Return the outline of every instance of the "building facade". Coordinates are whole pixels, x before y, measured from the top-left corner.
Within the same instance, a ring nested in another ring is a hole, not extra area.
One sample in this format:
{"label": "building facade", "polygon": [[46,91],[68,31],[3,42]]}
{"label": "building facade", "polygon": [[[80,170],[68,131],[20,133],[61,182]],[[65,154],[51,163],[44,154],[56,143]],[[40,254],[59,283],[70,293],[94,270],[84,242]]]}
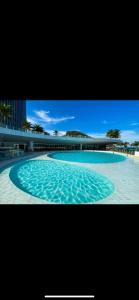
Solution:
{"label": "building facade", "polygon": [[27,131],[14,130],[0,127],[0,141],[1,147],[11,145],[12,147],[16,145],[21,149],[23,149],[29,151],[44,151],[65,150],[106,150],[109,146],[109,150],[114,145],[121,141],[117,139],[103,138],[84,138],[68,137],[62,136],[64,137],[46,135],[43,133],[35,133],[31,131],[27,132]]}
{"label": "building facade", "polygon": [[3,125],[9,127],[7,128],[16,129],[22,129],[23,123],[25,121],[26,117],[26,101],[24,100],[0,100],[0,104],[4,104],[11,105],[12,113],[11,117],[6,119],[3,123]]}

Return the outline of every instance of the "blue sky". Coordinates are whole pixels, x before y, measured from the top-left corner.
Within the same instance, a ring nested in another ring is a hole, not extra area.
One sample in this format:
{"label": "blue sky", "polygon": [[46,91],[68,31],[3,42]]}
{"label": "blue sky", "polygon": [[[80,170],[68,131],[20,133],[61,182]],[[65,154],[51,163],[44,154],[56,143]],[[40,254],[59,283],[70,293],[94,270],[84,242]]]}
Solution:
{"label": "blue sky", "polygon": [[33,123],[38,123],[42,125],[45,129],[47,131],[51,134],[54,130],[58,130],[61,134],[68,130],[78,130],[86,133],[92,136],[97,137],[104,137],[107,131],[107,130],[116,128],[121,130],[121,138],[125,141],[131,142],[135,140],[139,140],[139,101],[130,100],[102,100],[104,101],[96,100],[90,101],[86,100],[32,100],[27,102],[27,119]]}

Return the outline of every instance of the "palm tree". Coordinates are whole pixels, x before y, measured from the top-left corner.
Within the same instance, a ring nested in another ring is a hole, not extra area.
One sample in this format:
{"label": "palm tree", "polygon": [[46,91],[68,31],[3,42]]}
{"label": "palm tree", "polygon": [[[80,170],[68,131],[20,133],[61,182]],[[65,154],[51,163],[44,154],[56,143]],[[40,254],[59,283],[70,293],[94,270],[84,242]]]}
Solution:
{"label": "palm tree", "polygon": [[1,104],[0,105],[0,115],[2,123],[6,124],[5,123],[6,119],[10,118],[12,114],[11,105]]}
{"label": "palm tree", "polygon": [[139,141],[135,141],[135,142],[130,145],[132,146],[139,146]]}
{"label": "palm tree", "polygon": [[131,143],[127,142],[124,142],[121,141],[117,142],[117,145],[120,146],[127,146]]}
{"label": "palm tree", "polygon": [[31,130],[32,126],[31,122],[30,122],[26,120],[25,120],[23,124],[23,129],[27,131]]}
{"label": "palm tree", "polygon": [[116,129],[112,129],[108,131],[107,130],[106,136],[110,138],[118,138],[116,139],[120,138],[120,130]]}
{"label": "palm tree", "polygon": [[58,131],[56,129],[53,133],[54,136],[58,136]]}
{"label": "palm tree", "polygon": [[44,135],[50,135],[48,132],[44,131]]}
{"label": "palm tree", "polygon": [[43,133],[44,131],[43,127],[38,124],[35,124],[34,126],[33,124],[32,131],[40,133]]}

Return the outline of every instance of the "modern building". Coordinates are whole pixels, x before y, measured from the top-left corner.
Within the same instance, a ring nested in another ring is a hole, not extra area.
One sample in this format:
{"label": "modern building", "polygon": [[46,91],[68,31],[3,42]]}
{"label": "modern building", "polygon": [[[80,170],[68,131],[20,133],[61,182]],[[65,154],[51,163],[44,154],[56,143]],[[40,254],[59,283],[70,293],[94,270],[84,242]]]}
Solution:
{"label": "modern building", "polygon": [[26,118],[26,101],[24,100],[0,100],[0,104],[4,104],[11,105],[12,113],[11,117],[6,119],[3,125],[9,127],[7,128],[16,129],[21,129],[24,121]]}
{"label": "modern building", "polygon": [[26,118],[26,100],[0,100],[0,104],[3,103],[10,105],[12,109],[12,113],[11,117],[6,120],[4,126],[0,126],[0,148],[7,147],[16,147],[23,150],[28,151],[42,151],[65,150],[105,150],[109,147],[118,142],[119,140],[115,139],[111,139],[105,138],[101,139],[85,137],[70,137],[64,136],[66,137],[53,136],[45,135],[44,133],[40,134],[33,132],[26,132],[22,130],[21,131],[23,123]]}

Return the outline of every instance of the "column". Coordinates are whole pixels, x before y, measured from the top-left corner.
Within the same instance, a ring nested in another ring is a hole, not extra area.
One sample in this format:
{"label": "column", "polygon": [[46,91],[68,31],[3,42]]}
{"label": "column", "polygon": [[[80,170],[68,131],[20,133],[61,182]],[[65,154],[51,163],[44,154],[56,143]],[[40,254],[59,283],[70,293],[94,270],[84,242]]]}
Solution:
{"label": "column", "polygon": [[30,151],[34,151],[34,145],[33,141],[30,141],[29,143],[28,150]]}
{"label": "column", "polygon": [[82,150],[82,144],[80,144],[80,150]]}

